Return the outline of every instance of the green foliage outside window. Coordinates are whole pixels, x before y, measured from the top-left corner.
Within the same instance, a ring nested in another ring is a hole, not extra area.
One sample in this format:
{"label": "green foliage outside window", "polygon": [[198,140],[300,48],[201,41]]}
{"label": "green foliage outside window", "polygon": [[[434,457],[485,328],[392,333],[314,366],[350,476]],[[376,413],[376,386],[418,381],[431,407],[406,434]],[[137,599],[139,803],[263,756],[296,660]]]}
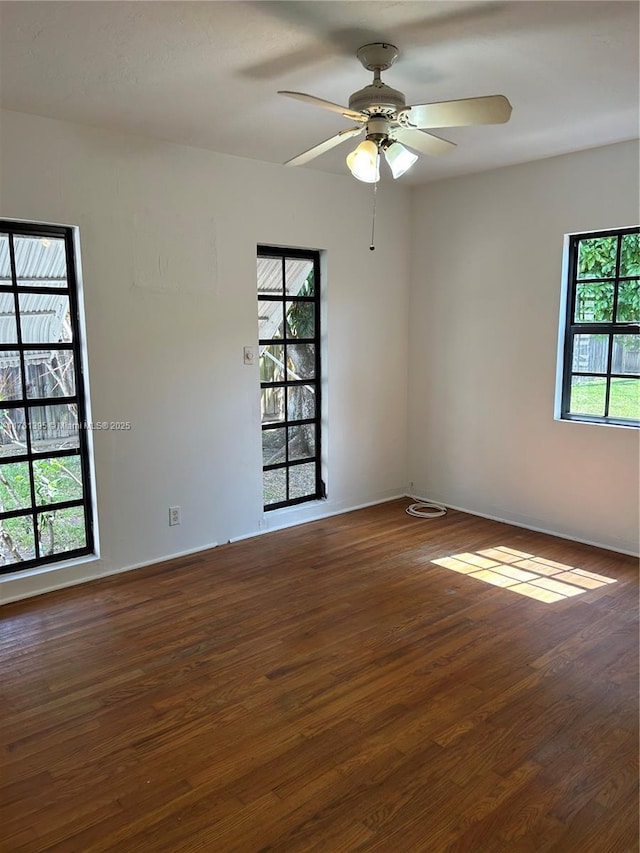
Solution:
{"label": "green foliage outside window", "polygon": [[[613,307],[614,293],[613,282],[609,283],[592,280],[603,279],[614,279],[616,274],[618,237],[613,236],[581,240],[579,244],[576,322],[609,322],[615,319],[616,322],[640,322],[640,288],[637,281],[620,282],[616,317],[613,319]],[[620,277],[640,276],[640,234],[627,234],[622,237],[620,255]]]}
{"label": "green foliage outside window", "polygon": [[[33,460],[36,507],[61,503],[82,498],[81,464],[78,456]],[[58,510],[50,509],[38,513],[37,531],[41,556],[47,556],[83,547],[85,543],[84,514],[82,506]],[[27,461],[0,466],[0,513],[31,507],[31,489]],[[13,518],[0,521],[0,552],[9,557],[11,562],[19,562],[34,557],[34,532],[31,517]]]}

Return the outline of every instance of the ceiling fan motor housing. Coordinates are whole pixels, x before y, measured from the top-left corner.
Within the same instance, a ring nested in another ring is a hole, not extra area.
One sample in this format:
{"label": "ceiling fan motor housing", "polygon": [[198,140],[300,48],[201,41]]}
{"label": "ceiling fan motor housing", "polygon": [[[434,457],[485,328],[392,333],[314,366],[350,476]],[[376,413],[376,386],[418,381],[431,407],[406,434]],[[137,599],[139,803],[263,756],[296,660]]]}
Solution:
{"label": "ceiling fan motor housing", "polygon": [[349,108],[356,111],[365,112],[370,114],[393,115],[406,106],[406,102],[403,93],[379,81],[375,81],[369,85],[351,95],[349,99]]}

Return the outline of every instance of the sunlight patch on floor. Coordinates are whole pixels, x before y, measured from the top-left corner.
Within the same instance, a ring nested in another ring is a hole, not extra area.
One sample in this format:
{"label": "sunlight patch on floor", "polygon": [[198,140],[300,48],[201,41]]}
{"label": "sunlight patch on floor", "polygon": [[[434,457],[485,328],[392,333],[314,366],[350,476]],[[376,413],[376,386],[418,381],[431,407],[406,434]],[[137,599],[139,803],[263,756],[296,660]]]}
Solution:
{"label": "sunlight patch on floor", "polygon": [[615,579],[600,575],[504,546],[499,546],[474,552],[466,552],[433,560],[433,564],[461,573],[493,585],[548,603],[564,600],[590,590],[616,582]]}

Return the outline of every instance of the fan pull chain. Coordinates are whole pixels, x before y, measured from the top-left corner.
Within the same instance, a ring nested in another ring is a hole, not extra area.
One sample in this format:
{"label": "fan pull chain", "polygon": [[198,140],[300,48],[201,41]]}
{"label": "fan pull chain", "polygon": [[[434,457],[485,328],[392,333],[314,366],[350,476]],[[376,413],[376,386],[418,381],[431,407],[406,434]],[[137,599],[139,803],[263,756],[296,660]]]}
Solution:
{"label": "fan pull chain", "polygon": [[[374,181],[373,185],[374,189],[373,205],[372,222],[371,243],[369,247],[370,251],[374,251],[375,249],[374,239],[375,227],[376,202],[377,192],[377,185],[378,181]],[[376,168],[377,173],[379,169],[380,154],[378,149]]]}

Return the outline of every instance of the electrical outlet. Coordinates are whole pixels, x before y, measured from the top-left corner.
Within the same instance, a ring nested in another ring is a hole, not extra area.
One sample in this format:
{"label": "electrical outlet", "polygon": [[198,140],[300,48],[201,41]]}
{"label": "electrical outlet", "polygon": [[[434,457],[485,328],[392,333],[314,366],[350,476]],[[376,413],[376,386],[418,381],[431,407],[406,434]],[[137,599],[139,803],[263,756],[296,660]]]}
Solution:
{"label": "electrical outlet", "polygon": [[169,526],[181,525],[181,509],[179,506],[169,507]]}

